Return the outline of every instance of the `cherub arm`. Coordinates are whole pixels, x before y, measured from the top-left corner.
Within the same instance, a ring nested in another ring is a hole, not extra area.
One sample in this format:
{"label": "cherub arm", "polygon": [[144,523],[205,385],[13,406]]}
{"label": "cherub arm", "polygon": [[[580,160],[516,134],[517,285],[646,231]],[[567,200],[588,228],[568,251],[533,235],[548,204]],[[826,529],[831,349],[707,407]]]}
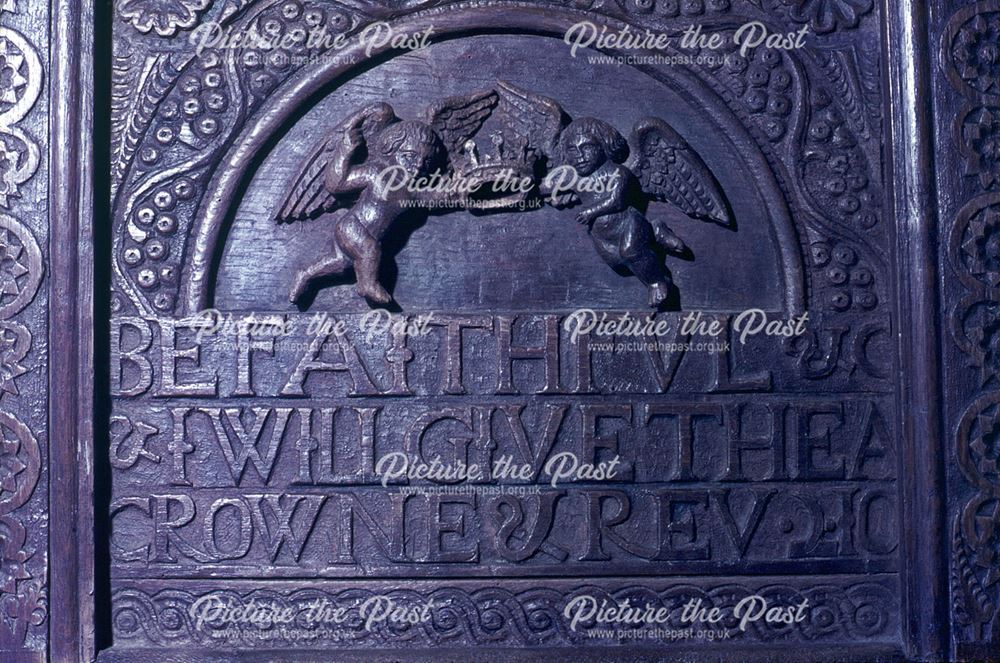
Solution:
{"label": "cherub arm", "polygon": [[340,149],[336,150],[327,167],[325,178],[325,185],[328,191],[334,194],[348,193],[369,186],[376,175],[375,169],[366,164],[352,166],[352,160],[358,148],[364,141],[360,122],[346,128]]}
{"label": "cherub arm", "polygon": [[560,191],[556,194],[554,191],[553,183],[546,177],[538,185],[538,191],[540,196],[547,200],[549,204],[558,209],[563,209],[578,204],[580,201],[579,197],[574,191]]}
{"label": "cherub arm", "polygon": [[627,169],[618,164],[614,164],[605,184],[607,188],[603,198],[580,211],[576,217],[578,222],[587,225],[599,217],[624,210],[627,206],[626,201],[628,186],[628,179],[631,174]]}

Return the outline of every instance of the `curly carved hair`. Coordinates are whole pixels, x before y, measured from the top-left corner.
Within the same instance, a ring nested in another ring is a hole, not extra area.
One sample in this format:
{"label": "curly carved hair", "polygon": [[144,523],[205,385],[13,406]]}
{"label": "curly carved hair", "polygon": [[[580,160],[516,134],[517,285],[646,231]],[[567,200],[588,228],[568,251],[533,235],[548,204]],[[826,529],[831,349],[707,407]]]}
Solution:
{"label": "curly carved hair", "polygon": [[429,148],[432,157],[435,162],[445,150],[439,137],[430,126],[420,121],[410,120],[393,123],[382,130],[375,139],[373,147],[375,152],[381,156],[389,156],[400,148],[404,142],[411,140],[421,147]]}
{"label": "curly carved hair", "polygon": [[629,147],[626,140],[619,131],[609,124],[596,118],[588,117],[572,121],[563,132],[560,143],[564,151],[570,140],[577,135],[582,134],[594,137],[602,146],[606,157],[616,163],[623,163],[629,156]]}

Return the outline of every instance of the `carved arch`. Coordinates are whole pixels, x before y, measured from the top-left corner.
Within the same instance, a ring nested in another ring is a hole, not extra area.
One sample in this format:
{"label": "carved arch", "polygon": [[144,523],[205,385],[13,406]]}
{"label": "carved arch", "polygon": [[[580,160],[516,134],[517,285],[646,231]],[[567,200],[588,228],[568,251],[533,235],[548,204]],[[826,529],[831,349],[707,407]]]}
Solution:
{"label": "carved arch", "polygon": [[[212,176],[197,212],[191,234],[192,243],[181,275],[178,313],[200,310],[210,305],[216,266],[214,262],[230,214],[238,199],[238,193],[248,174],[247,169],[293,116],[337,78],[348,78],[361,67],[386,56],[388,49],[383,48],[367,56],[358,44],[352,43],[339,60],[322,62],[278,89],[252,119],[248,120],[224,154]],[[730,139],[744,147],[743,157],[751,161],[751,172],[760,194],[766,202],[779,257],[783,308],[789,312],[801,312],[807,308],[806,283],[800,238],[805,236],[805,228],[797,228],[789,212],[788,204],[761,146],[725,102],[702,78],[686,68],[675,68],[669,73],[640,66],[639,70],[665,85],[670,85],[708,107],[722,110],[717,117]],[[433,26],[437,39],[501,32],[561,37],[571,25],[593,14],[567,8],[538,7],[516,3],[492,4],[465,3],[461,5],[415,12],[388,21],[394,28],[405,31],[418,31]],[[626,23],[604,18],[609,25]]]}

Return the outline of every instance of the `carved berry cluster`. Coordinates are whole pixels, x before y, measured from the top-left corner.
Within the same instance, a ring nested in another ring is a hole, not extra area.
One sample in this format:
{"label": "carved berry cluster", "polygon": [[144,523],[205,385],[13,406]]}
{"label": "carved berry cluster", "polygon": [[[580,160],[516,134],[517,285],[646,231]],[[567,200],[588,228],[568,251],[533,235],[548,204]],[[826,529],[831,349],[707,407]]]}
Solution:
{"label": "carved berry cluster", "polygon": [[878,298],[874,287],[875,281],[873,272],[864,262],[860,261],[856,251],[845,244],[833,242],[817,242],[811,246],[811,257],[815,267],[822,270],[824,288],[827,292],[827,305],[835,311],[846,311],[855,306],[865,310],[874,309],[878,303]]}
{"label": "carved berry cluster", "polygon": [[704,15],[708,13],[721,13],[730,10],[730,0],[623,0],[621,4],[625,10],[631,13],[648,13],[653,12],[668,18],[683,16],[691,17]]}
{"label": "carved berry cluster", "polygon": [[[154,294],[152,300],[154,307],[161,311],[169,311],[174,303],[174,295],[168,290],[177,286],[179,279],[179,255],[172,255],[171,240],[178,230],[178,206],[184,206],[195,198],[196,186],[191,178],[182,176],[154,190],[137,208],[133,215],[129,237],[124,243],[121,260],[129,269],[140,288]],[[183,216],[193,215],[193,209]]]}
{"label": "carved berry cluster", "polygon": [[829,217],[849,224],[860,230],[870,230],[878,224],[878,217],[875,211],[879,208],[879,198],[872,188],[868,161],[856,138],[847,125],[840,111],[833,105],[829,96],[824,90],[818,90],[813,97],[813,112],[806,139],[806,152],[803,165],[803,179],[807,191],[819,210]]}

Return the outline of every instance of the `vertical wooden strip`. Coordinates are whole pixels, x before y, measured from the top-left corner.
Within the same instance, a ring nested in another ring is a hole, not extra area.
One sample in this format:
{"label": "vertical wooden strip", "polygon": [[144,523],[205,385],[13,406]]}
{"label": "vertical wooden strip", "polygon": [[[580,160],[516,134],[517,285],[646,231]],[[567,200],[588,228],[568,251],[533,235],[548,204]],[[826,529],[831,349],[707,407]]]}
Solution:
{"label": "vertical wooden strip", "polygon": [[89,498],[94,455],[90,433],[92,420],[92,252],[90,210],[91,182],[90,112],[93,77],[89,36],[93,11],[91,0],[55,0],[52,11],[50,62],[51,123],[50,146],[50,300],[49,367],[50,390],[50,592],[49,649],[51,662],[73,662],[93,659],[91,630],[93,579],[91,558],[93,514]]}
{"label": "vertical wooden strip", "polygon": [[941,412],[937,262],[934,243],[938,231],[931,124],[930,52],[927,42],[927,6],[917,0],[889,0],[886,5],[891,113],[891,156],[895,217],[898,229],[897,288],[899,295],[900,351],[901,477],[905,477],[902,498],[902,536],[904,573],[904,612],[907,616],[905,639],[909,647],[908,656],[920,660],[941,660],[947,651],[948,627],[947,574],[944,555],[944,453]]}

